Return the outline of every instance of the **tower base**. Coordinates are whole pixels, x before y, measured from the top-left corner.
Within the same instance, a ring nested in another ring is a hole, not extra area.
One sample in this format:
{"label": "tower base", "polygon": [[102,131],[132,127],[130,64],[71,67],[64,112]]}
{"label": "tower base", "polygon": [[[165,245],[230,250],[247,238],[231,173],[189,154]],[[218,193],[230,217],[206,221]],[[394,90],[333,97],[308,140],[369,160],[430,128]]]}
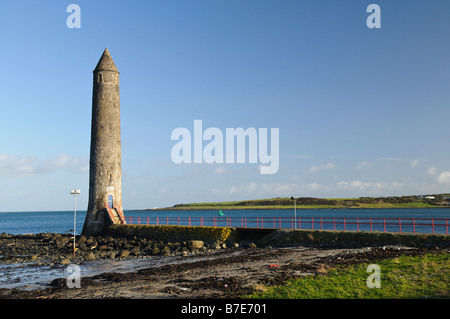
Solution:
{"label": "tower base", "polygon": [[125,219],[120,210],[119,212],[115,209],[105,208],[98,211],[94,214],[87,214],[82,231],[82,235],[88,236],[92,236],[101,233],[104,229],[110,225],[115,224],[126,224]]}
{"label": "tower base", "polygon": [[93,236],[98,234],[102,232],[108,226],[113,224],[106,210],[107,209],[104,209],[99,211],[94,214],[88,214],[88,215],[85,220],[82,232],[82,235],[87,236]]}

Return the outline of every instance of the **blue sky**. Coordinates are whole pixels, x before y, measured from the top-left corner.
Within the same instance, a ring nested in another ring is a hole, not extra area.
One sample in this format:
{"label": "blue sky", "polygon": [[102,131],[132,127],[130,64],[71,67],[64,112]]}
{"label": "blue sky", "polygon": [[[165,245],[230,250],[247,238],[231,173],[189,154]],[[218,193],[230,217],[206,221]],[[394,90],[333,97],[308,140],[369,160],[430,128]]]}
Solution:
{"label": "blue sky", "polygon": [[[285,196],[346,197],[402,195],[450,192],[449,102],[450,98],[450,1],[369,1],[353,0],[331,1],[218,0],[162,1],[10,1],[3,3],[0,15],[0,109],[0,211],[71,210],[74,202],[68,191],[75,187],[82,189],[77,206],[86,210],[88,197],[88,173],[92,88],[92,73],[104,49],[108,48],[120,72],[123,194],[124,209],[163,207],[186,202],[222,201]],[[280,165],[277,174],[260,175],[257,164],[173,164],[170,151],[176,142],[171,140],[172,131],[181,126],[192,131],[195,119],[202,120],[203,128],[215,127],[225,132],[226,128],[279,128]],[[368,29],[366,7],[373,2],[381,7],[381,29]],[[81,7],[81,29],[71,29],[66,26],[67,6],[72,3]]]}

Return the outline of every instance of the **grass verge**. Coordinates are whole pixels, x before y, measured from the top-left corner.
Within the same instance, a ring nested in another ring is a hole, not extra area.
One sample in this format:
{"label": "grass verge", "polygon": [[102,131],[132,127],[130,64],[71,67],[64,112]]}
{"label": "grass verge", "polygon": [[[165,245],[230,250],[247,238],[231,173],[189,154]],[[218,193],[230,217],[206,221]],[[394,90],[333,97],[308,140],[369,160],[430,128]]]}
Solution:
{"label": "grass verge", "polygon": [[367,264],[354,265],[329,269],[324,275],[317,275],[288,280],[281,285],[270,287],[258,285],[258,291],[250,295],[245,296],[245,298],[296,299],[320,299],[324,298],[331,299],[341,298],[350,299],[386,299],[409,298],[450,298],[450,254],[445,252],[440,254],[430,254],[419,256],[401,256],[393,259],[380,261],[376,264],[380,267],[380,288],[368,288],[367,279],[372,273],[367,272]]}

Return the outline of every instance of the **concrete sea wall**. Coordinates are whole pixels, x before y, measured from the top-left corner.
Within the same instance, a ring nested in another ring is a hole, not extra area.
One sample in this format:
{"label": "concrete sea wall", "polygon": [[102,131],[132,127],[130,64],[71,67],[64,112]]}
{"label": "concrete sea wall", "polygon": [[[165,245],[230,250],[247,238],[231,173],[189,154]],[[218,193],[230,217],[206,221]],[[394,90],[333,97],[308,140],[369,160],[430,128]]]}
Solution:
{"label": "concrete sea wall", "polygon": [[450,247],[450,235],[434,234],[383,233],[385,232],[343,231],[305,230],[295,230],[279,229],[281,230],[219,227],[177,226],[132,225],[111,225],[106,229],[106,234],[116,237],[125,237],[129,238],[136,237],[143,237],[152,240],[159,240],[167,242],[171,242],[191,240],[200,240],[211,243],[234,242],[247,241],[254,242],[259,246],[286,246],[299,245],[323,247],[361,247],[368,246],[401,245],[413,247],[423,247],[427,248],[440,247]]}
{"label": "concrete sea wall", "polygon": [[434,248],[435,247],[450,247],[450,235],[413,234],[375,232],[351,231],[291,230],[277,230],[258,240],[258,245],[265,246],[269,245],[274,246],[284,246],[297,244],[302,245],[309,245],[323,247],[362,247],[371,246],[400,245],[414,247]]}

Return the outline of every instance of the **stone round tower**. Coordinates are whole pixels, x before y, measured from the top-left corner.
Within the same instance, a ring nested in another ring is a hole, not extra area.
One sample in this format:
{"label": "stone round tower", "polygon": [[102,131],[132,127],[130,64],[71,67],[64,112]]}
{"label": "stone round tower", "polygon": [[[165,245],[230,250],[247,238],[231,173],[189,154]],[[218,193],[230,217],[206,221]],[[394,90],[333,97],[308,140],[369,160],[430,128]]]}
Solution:
{"label": "stone round tower", "polygon": [[125,223],[122,206],[121,185],[121,149],[120,116],[119,72],[106,48],[93,73],[93,88],[91,134],[89,192],[89,200],[87,213],[82,234],[87,235],[93,235],[101,231],[109,224]]}

